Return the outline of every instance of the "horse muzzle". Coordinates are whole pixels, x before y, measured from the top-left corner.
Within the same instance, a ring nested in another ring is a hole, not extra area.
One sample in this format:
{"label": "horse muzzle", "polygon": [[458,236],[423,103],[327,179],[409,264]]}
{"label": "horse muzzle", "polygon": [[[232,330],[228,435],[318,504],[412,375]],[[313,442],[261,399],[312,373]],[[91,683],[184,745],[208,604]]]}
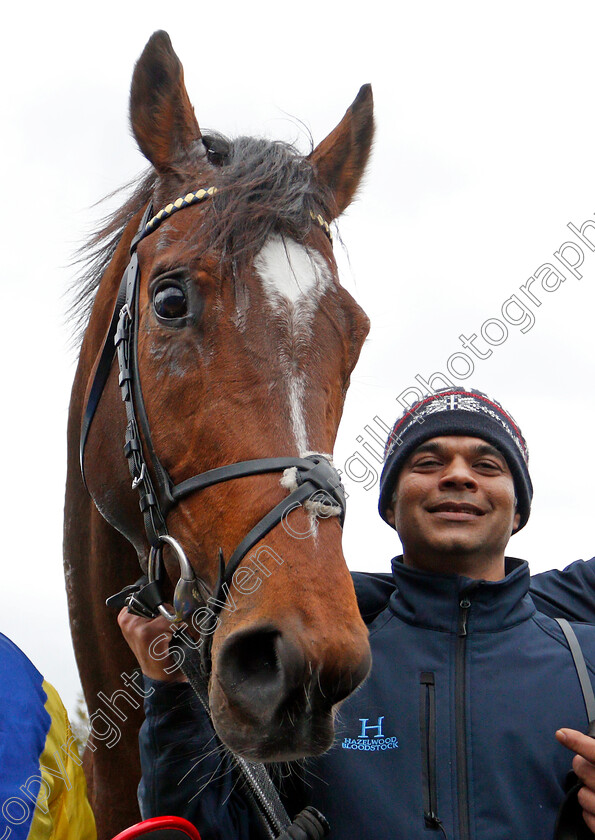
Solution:
{"label": "horse muzzle", "polygon": [[253,628],[234,631],[221,644],[214,661],[209,699],[213,723],[221,740],[234,752],[250,760],[267,761],[287,761],[302,757],[321,754],[331,747],[334,735],[334,713],[337,707],[366,677],[372,664],[369,647],[363,633],[361,649],[349,651],[346,657],[328,650],[323,661],[316,662],[307,647],[285,629],[281,630],[273,625],[262,624]]}

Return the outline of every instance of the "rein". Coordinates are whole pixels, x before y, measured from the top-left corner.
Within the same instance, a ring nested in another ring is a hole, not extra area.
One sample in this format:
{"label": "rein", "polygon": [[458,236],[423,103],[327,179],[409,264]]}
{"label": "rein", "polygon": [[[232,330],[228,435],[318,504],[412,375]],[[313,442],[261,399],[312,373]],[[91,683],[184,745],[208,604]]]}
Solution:
{"label": "rein", "polygon": [[[206,601],[198,589],[206,590],[206,584],[196,577],[182,547],[167,531],[166,516],[173,506],[190,494],[222,482],[248,476],[293,470],[295,475],[292,491],[254,526],[235,549],[226,566],[220,554],[220,572],[214,595],[217,602],[224,603],[224,585],[230,586],[235,572],[244,556],[291,511],[310,499],[316,501],[322,517],[339,514],[343,525],[345,498],[339,475],[326,456],[317,453],[301,458],[293,456],[256,459],[223,466],[193,476],[175,485],[155,452],[143,398],[138,366],[138,343],[140,270],[137,252],[138,244],[178,211],[214,196],[218,189],[211,187],[184,195],[152,216],[152,203],[147,206],[138,230],[130,246],[130,260],[121,281],[111,321],[102,348],[82,420],[80,447],[80,465],[85,487],[84,456],[88,434],[116,355],[119,369],[119,384],[127,418],[124,453],[128,461],[133,489],[137,490],[150,552],[148,567],[148,585],[129,587],[113,599],[125,594],[129,611],[148,617],[161,613],[170,620],[179,623]],[[165,544],[172,546],[180,565],[181,573],[173,598],[173,613],[165,608],[160,589],[163,572],[162,552]],[[311,217],[331,239],[329,226],[322,217],[311,212]]]}

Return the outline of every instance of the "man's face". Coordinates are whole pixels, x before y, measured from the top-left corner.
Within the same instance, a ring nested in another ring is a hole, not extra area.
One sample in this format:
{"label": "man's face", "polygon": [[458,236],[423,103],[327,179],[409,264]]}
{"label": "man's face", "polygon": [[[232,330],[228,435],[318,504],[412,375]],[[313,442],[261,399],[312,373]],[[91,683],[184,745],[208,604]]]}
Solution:
{"label": "man's face", "polygon": [[504,576],[504,551],[513,529],[518,526],[521,515],[517,513],[513,479],[504,457],[496,448],[479,438],[458,436],[440,436],[424,442],[410,456],[399,474],[392,510],[387,511],[387,517],[399,534],[404,547],[404,563],[423,569],[444,572],[454,572],[478,578],[499,579]]}

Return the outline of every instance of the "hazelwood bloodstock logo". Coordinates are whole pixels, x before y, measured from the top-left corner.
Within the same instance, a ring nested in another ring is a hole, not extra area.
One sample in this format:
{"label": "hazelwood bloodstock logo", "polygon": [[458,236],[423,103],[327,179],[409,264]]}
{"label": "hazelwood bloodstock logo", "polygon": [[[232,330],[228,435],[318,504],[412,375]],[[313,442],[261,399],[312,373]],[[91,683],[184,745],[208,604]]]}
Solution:
{"label": "hazelwood bloodstock logo", "polygon": [[378,717],[377,724],[370,724],[368,719],[359,719],[361,726],[360,734],[355,738],[344,737],[341,745],[343,749],[347,749],[363,751],[382,751],[391,749],[395,749],[399,747],[398,739],[393,736],[385,737],[383,731],[384,716]]}

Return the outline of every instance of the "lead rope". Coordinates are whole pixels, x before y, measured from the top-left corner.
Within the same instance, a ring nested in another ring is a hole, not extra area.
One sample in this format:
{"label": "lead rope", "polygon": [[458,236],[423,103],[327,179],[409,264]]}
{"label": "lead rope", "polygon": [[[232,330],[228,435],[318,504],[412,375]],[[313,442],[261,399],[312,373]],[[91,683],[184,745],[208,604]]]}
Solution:
{"label": "lead rope", "polygon": [[[246,784],[268,840],[321,840],[328,835],[330,828],[326,818],[316,809],[310,806],[301,811],[292,822],[285,808],[265,766],[260,763],[252,763],[229,751],[235,765]],[[210,719],[207,680],[196,650],[185,642],[182,630],[174,632],[170,645],[182,650],[183,656],[181,668]]]}

